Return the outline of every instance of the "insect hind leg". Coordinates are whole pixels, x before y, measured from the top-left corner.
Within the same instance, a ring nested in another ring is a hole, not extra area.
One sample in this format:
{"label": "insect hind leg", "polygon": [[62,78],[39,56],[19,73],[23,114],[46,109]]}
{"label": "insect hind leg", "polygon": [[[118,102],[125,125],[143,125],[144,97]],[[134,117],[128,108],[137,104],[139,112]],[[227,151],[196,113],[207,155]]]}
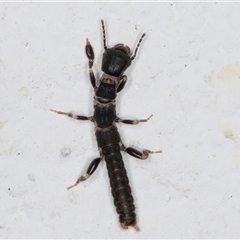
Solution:
{"label": "insect hind leg", "polygon": [[134,148],[130,147],[126,148],[123,150],[126,152],[130,155],[134,157],[142,160],[146,160],[149,156],[149,154],[160,153],[162,153],[162,150],[154,151],[153,151],[146,149],[141,152],[138,150]]}
{"label": "insect hind leg", "polygon": [[84,181],[88,179],[94,172],[97,168],[99,164],[102,159],[103,158],[95,158],[90,164],[87,170],[85,175],[80,176],[77,180],[76,183],[68,187],[67,186],[67,190],[68,190],[78,185],[79,183]]}

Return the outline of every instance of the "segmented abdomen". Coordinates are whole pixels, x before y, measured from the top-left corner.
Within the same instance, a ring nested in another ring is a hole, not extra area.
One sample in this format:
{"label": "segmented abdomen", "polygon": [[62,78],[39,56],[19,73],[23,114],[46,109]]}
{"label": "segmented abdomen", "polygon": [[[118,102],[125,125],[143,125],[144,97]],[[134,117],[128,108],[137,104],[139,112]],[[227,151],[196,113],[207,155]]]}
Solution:
{"label": "segmented abdomen", "polygon": [[130,187],[129,182],[120,151],[120,147],[117,143],[112,145],[109,145],[102,148],[102,152],[105,157],[106,164],[107,166],[110,183],[112,189],[112,193],[116,210],[119,215],[119,220],[123,228],[127,228],[127,226],[136,226],[136,218],[134,202],[131,192],[131,188]]}

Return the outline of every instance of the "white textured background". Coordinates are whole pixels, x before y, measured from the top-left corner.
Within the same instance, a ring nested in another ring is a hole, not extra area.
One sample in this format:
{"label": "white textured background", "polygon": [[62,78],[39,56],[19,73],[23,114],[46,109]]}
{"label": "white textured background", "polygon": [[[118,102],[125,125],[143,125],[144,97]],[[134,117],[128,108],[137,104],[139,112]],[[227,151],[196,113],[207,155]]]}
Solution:
{"label": "white textured background", "polygon": [[[0,174],[0,238],[193,238],[240,238],[240,124],[240,3],[232,3],[0,3],[0,10]],[[91,122],[81,122],[50,112],[50,108],[82,114],[91,115],[93,92],[88,76],[87,61],[84,50],[86,36],[90,40],[95,52],[94,70],[97,77],[101,76],[101,59],[103,51],[100,18],[105,20],[108,46],[123,42],[133,49],[142,33],[147,33],[136,59],[126,73],[129,80],[124,90],[119,94],[117,110],[121,118],[144,118],[154,115],[149,122],[134,126],[119,124],[119,131],[126,146],[134,146],[140,149],[148,148],[153,150],[162,149],[163,153],[153,155],[146,161],[140,161],[122,153],[131,183],[141,232],[136,232],[133,228],[126,231],[120,229],[112,200],[105,163],[101,163],[92,178],[67,192],[66,187],[74,183],[79,176],[85,172],[91,160],[99,156]]]}

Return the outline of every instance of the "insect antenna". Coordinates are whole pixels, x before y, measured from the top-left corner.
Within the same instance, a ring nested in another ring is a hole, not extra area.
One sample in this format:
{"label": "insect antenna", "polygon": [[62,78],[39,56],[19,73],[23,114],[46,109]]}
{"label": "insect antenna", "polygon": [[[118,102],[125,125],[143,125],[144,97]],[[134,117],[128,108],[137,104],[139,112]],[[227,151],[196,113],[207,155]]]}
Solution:
{"label": "insect antenna", "polygon": [[107,50],[106,41],[106,35],[104,22],[101,18],[102,29],[103,33],[103,39],[104,49]]}
{"label": "insect antenna", "polygon": [[136,48],[134,52],[134,54],[131,58],[131,60],[134,60],[136,56],[138,49],[141,43],[143,38],[145,37],[146,33],[143,33],[140,39],[139,40],[139,41]]}

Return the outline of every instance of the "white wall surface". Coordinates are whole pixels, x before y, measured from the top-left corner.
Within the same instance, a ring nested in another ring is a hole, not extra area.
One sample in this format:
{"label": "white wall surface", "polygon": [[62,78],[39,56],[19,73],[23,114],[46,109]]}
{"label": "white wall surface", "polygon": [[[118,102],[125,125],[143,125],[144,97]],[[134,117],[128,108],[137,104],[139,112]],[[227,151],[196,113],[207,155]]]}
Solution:
{"label": "white wall surface", "polygon": [[[240,238],[240,126],[240,3],[133,3],[0,3],[0,172],[0,238]],[[120,229],[112,198],[105,164],[103,161],[91,178],[69,191],[65,189],[85,172],[91,160],[99,156],[92,123],[79,121],[50,112],[50,108],[88,115],[93,114],[92,101],[94,93],[88,77],[88,64],[84,49],[87,36],[95,51],[94,71],[98,79],[101,75],[101,61],[103,50],[100,19],[105,19],[108,47],[124,42],[133,50],[143,31],[147,34],[132,65],[126,72],[129,78],[125,88],[119,95],[117,101],[117,112],[122,118],[139,119],[154,115],[150,122],[132,126],[119,124],[119,131],[125,145],[141,149],[148,148],[154,150],[162,149],[162,154],[151,155],[147,161],[140,161],[124,153],[123,156],[132,187],[140,231]]]}

